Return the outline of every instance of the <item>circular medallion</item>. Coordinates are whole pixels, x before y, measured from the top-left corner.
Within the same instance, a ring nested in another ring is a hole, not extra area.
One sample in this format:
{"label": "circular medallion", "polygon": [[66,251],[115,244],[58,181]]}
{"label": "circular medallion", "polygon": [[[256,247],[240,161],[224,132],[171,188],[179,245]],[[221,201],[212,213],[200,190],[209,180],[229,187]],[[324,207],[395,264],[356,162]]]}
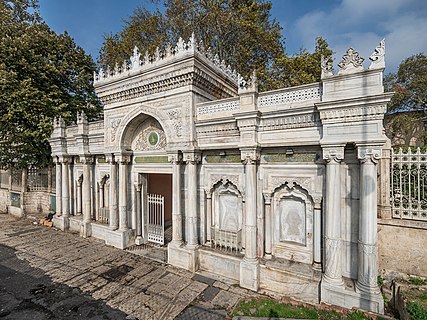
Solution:
{"label": "circular medallion", "polygon": [[153,146],[157,145],[157,144],[159,140],[159,136],[158,136],[157,132],[156,132],[153,131],[148,134],[148,141],[149,145]]}

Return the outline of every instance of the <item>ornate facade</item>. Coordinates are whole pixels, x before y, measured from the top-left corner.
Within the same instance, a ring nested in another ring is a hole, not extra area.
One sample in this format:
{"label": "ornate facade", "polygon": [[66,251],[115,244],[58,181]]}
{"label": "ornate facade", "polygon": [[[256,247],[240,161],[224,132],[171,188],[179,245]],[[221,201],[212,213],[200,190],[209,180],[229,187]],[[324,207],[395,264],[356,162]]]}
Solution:
{"label": "ornate facade", "polygon": [[[313,302],[320,301],[345,307],[355,307],[383,313],[383,302],[377,283],[377,165],[385,139],[382,120],[391,94],[385,94],[382,83],[384,66],[384,41],[375,49],[369,69],[363,69],[363,58],[351,47],[339,64],[340,71],[334,75],[330,61],[322,61],[322,79],[320,83],[259,93],[255,76],[246,81],[193,39],[180,40],[176,46],[158,50],[154,56],[142,55],[136,47],[130,60],[95,74],[95,89],[104,106],[104,119],[89,124],[84,114],[79,114],[76,125],[66,127],[62,119],[56,119],[50,143],[56,165],[56,215],[53,223],[63,229],[78,230],[83,237],[93,236],[104,240],[106,244],[121,248],[153,241],[168,246],[168,263],[193,271],[202,270],[233,279],[245,288],[275,292]],[[171,240],[166,236],[168,228],[172,229]]]}

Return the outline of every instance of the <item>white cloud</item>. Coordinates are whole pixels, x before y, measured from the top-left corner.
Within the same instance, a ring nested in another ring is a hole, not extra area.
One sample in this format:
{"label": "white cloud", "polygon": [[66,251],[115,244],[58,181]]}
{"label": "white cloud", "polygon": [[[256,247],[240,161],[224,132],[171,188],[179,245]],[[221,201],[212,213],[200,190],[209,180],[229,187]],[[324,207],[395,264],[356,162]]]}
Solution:
{"label": "white cloud", "polygon": [[[382,38],[386,37],[386,59],[387,71],[395,71],[402,60],[414,54],[427,51],[427,1],[421,0],[342,0],[340,4],[328,11],[312,11],[297,19],[292,29],[293,34],[299,37],[303,47],[312,49],[314,45],[314,39],[318,36],[324,37],[336,53],[335,58],[337,63],[345,51],[350,47],[358,50],[367,61],[369,56]],[[368,60],[365,65],[369,64]]]}

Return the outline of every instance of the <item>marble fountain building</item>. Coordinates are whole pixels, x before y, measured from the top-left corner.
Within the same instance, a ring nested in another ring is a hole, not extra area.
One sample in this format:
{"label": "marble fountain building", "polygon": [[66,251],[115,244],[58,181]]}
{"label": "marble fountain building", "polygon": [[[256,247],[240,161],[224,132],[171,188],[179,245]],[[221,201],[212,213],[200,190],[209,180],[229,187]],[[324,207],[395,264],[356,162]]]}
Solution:
{"label": "marble fountain building", "polygon": [[156,51],[155,55],[141,54],[136,47],[129,61],[95,74],[95,89],[104,106],[104,120],[88,123],[84,114],[78,114],[76,125],[65,126],[63,119],[56,119],[50,142],[56,166],[56,213],[54,224],[63,230],[74,230],[84,237],[92,236],[104,240],[106,244],[120,248],[151,243],[167,246],[169,264],[193,271],[201,270],[236,280],[242,287],[257,291],[271,291],[311,302],[322,302],[350,308],[356,307],[381,313],[385,310],[377,282],[377,164],[386,138],[383,132],[383,118],[390,95],[383,90],[384,41],[373,51],[369,68],[364,70],[360,54],[350,47],[338,65],[340,70],[334,75],[330,61],[323,61],[321,82],[267,92],[258,92],[256,76],[245,81],[223,62],[199,45],[192,36],[187,42],[180,39],[176,46]]}

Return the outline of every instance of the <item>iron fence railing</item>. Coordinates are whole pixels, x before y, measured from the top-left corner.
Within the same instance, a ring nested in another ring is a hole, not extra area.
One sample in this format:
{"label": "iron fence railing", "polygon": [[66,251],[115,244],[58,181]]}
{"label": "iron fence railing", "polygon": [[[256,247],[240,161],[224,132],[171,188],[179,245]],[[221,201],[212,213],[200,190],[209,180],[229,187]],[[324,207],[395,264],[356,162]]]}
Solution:
{"label": "iron fence railing", "polygon": [[393,149],[391,167],[391,194],[392,216],[393,218],[417,220],[427,221],[427,152],[422,152],[419,147],[414,151],[409,148],[406,150],[399,148],[396,152]]}

